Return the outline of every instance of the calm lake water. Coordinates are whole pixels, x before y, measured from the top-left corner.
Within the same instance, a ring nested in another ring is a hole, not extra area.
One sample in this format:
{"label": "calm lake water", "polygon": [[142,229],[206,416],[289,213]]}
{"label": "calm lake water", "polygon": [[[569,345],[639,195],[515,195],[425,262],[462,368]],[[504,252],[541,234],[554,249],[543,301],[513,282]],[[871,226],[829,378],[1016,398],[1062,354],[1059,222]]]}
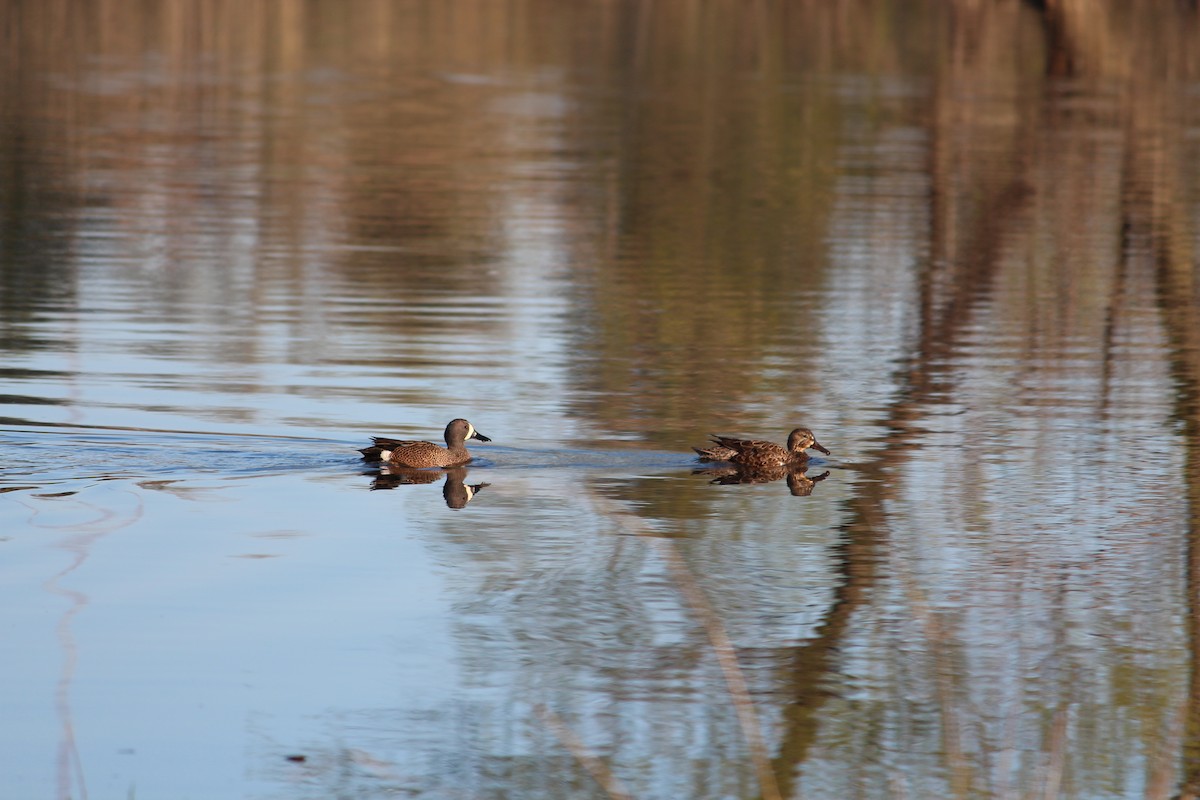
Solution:
{"label": "calm lake water", "polygon": [[[1200,775],[1200,18],[1189,3],[899,3],[592,2],[0,3],[0,467],[1,795],[6,798],[1194,798]],[[781,440],[802,424],[832,451],[793,475],[757,483],[701,467],[690,449],[712,432]],[[390,476],[357,458],[371,434],[434,439],[459,415],[492,439],[465,470]]]}

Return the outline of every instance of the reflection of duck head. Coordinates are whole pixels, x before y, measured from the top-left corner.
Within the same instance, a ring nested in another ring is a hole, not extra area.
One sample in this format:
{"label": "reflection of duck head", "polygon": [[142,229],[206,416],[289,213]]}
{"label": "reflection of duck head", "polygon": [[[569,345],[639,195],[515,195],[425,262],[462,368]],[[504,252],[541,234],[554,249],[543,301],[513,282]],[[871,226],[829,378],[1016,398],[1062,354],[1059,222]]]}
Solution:
{"label": "reflection of duck head", "polygon": [[476,493],[490,484],[485,483],[473,484],[466,484],[465,479],[468,471],[464,468],[457,468],[446,471],[446,480],[443,485],[443,496],[447,507],[454,509],[462,509],[471,501]]}
{"label": "reflection of duck head", "polygon": [[740,439],[715,435],[711,436],[712,446],[705,448],[692,448],[698,453],[701,461],[726,461],[751,467],[760,468],[806,463],[808,459],[807,451],[810,447],[829,456],[830,451],[818,443],[810,429],[801,427],[793,430],[789,435],[786,449],[772,442],[761,440]]}
{"label": "reflection of duck head", "polygon": [[701,474],[711,476],[710,483],[719,485],[758,484],[772,482],[786,477],[790,492],[793,496],[806,496],[811,494],[814,485],[828,477],[830,473],[828,470],[819,475],[810,478],[806,474],[807,464],[802,464],[767,466],[749,466],[734,463],[726,466],[695,470],[694,474]]}
{"label": "reflection of duck head", "polygon": [[469,471],[462,467],[440,470],[415,469],[385,465],[372,482],[371,489],[393,489],[401,485],[427,484],[436,482],[440,477],[445,476],[442,492],[447,507],[454,509],[464,508],[473,498],[478,491],[490,484],[485,483],[473,484],[466,484],[465,479]]}
{"label": "reflection of duck head", "polygon": [[811,494],[816,483],[824,480],[830,475],[830,471],[827,470],[820,474],[810,478],[805,473],[804,468],[794,469],[789,471],[786,479],[792,496],[807,496]]}

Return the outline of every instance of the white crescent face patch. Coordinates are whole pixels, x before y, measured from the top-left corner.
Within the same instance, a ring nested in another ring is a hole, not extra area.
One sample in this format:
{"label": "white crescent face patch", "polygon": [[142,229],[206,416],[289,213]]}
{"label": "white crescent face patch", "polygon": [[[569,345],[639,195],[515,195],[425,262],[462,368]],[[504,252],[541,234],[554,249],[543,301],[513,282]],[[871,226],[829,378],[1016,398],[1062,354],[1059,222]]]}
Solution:
{"label": "white crescent face patch", "polygon": [[468,423],[468,433],[466,438],[473,438],[477,433],[472,424]]}

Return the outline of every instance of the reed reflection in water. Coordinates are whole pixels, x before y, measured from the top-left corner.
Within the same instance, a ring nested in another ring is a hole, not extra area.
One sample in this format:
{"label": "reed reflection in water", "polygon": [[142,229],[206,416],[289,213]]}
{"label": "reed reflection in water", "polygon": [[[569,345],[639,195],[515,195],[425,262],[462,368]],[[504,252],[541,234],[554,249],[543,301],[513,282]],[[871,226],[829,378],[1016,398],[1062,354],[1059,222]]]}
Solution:
{"label": "reed reflection in water", "polygon": [[[843,4],[363,2],[0,5],[9,47],[0,48],[0,403],[3,624],[14,652],[0,700],[10,715],[0,768],[14,796],[318,796],[389,793],[431,797],[1195,797],[1199,778],[1195,528],[1200,352],[1196,289],[1198,14],[1188,5],[852,2]],[[446,420],[466,415],[493,438],[463,470],[414,472],[364,467],[355,454],[371,434],[436,440]],[[798,468],[761,474],[696,463],[689,448],[712,434],[769,437],[804,424],[831,450]]]}

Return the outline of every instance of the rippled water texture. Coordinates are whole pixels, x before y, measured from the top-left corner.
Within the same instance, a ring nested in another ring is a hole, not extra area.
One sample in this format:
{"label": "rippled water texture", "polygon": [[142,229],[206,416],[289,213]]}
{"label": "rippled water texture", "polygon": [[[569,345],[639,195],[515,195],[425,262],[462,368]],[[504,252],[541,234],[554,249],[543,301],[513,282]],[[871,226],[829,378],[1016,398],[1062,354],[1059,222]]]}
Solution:
{"label": "rippled water texture", "polygon": [[[1200,786],[1200,562],[1196,555],[1200,438],[1200,18],[1193,3],[843,2],[173,2],[0,3],[0,627],[4,638],[0,796],[16,798],[1141,798],[1195,797]],[[490,437],[464,469],[384,470],[357,457],[371,435],[434,439],[457,416]],[[697,462],[690,448],[716,433],[781,440],[803,424],[831,451],[795,469],[752,473]]]}

